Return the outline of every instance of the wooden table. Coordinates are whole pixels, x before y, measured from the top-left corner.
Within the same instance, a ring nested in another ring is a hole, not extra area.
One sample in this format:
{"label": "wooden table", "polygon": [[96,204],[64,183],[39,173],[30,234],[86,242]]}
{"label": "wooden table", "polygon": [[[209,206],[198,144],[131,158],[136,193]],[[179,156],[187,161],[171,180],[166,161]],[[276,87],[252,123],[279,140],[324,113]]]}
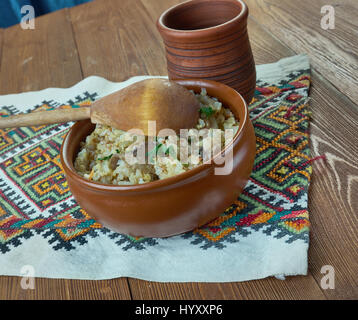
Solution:
{"label": "wooden table", "polygon": [[[36,290],[21,290],[19,277],[0,277],[0,299],[354,299],[358,298],[358,119],[358,4],[356,0],[246,0],[250,10],[249,31],[256,64],[268,63],[298,53],[309,53],[313,69],[311,96],[311,108],[313,115],[311,126],[311,147],[313,156],[326,154],[327,159],[326,166],[319,161],[314,164],[314,172],[309,194],[309,207],[311,224],[309,259],[309,274],[305,276],[290,277],[283,281],[274,278],[238,283],[157,283],[128,278],[99,281],[36,279]],[[155,22],[160,13],[180,0],[98,0],[74,8],[61,10],[35,19],[35,30],[23,30],[18,26],[0,30],[0,94],[14,93],[43,89],[49,87],[68,87],[91,75],[98,75],[113,81],[122,81],[134,75],[166,75],[166,68],[163,44],[155,26]],[[320,25],[322,5],[332,4],[335,9],[335,30],[323,30]],[[332,265],[335,271],[335,289],[322,290],[320,284],[322,278],[321,267],[325,265]]]}

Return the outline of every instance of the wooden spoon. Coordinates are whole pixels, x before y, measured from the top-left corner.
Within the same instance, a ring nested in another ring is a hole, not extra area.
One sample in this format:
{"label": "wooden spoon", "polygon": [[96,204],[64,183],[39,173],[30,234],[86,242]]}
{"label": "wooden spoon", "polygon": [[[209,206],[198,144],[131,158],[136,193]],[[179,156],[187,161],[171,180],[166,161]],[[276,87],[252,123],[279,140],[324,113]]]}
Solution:
{"label": "wooden spoon", "polygon": [[174,82],[163,79],[157,78],[140,81],[96,101],[89,107],[84,107],[68,109],[62,109],[47,111],[40,111],[0,118],[0,128],[18,127],[27,126],[34,126],[89,119],[93,123],[106,125],[126,131],[133,128],[139,129],[143,131],[145,135],[153,135],[153,132],[148,132],[148,120],[156,120],[156,134],[159,130],[168,128],[173,130],[178,134],[180,129],[185,129],[194,128],[198,120],[200,105],[194,94],[182,86]]}

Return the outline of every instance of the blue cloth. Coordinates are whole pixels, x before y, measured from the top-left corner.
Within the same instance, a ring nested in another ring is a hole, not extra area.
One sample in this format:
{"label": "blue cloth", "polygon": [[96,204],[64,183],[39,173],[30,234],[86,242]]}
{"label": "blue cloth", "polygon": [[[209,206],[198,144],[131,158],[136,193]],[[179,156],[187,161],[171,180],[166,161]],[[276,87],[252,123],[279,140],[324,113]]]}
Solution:
{"label": "blue cloth", "polygon": [[25,5],[32,5],[34,8],[36,17],[57,10],[67,7],[71,7],[79,4],[87,2],[92,0],[0,0],[0,28],[5,28],[10,26],[16,24],[20,23],[23,14],[21,14],[21,7]]}

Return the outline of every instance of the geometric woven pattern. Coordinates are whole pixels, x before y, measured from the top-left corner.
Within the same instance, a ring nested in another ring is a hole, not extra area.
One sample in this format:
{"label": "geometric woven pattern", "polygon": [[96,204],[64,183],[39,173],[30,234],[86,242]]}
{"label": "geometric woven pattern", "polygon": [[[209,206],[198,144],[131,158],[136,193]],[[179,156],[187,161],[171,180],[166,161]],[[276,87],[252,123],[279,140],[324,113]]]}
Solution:
{"label": "geometric woven pattern", "polygon": [[295,74],[291,74],[287,81],[283,81],[281,86],[268,87],[265,83],[259,83],[253,100],[249,107],[251,117],[255,129],[256,139],[256,155],[252,174],[246,187],[236,202],[217,219],[185,236],[193,239],[193,243],[198,243],[204,248],[215,246],[219,248],[225,247],[225,241],[235,241],[236,235],[246,236],[252,230],[262,229],[269,235],[273,234],[277,237],[289,236],[287,241],[291,242],[297,239],[308,241],[309,222],[306,204],[307,191],[312,171],[308,141],[309,112],[307,108],[306,98],[308,94],[310,79],[308,70],[301,70]]}
{"label": "geometric woven pattern", "polygon": [[[298,239],[308,241],[309,221],[307,207],[307,191],[312,171],[308,141],[309,112],[307,108],[307,99],[310,82],[309,70],[300,70],[291,74],[278,85],[274,86],[258,81],[255,96],[249,107],[256,134],[256,156],[252,174],[246,187],[238,199],[218,218],[204,226],[180,236],[190,240],[191,244],[205,249],[210,248],[223,249],[227,243],[238,241],[239,237],[245,236],[256,230],[260,229],[269,236],[278,238],[288,236],[286,242],[292,242]],[[90,237],[96,237],[100,234],[108,236],[123,250],[135,249],[140,250],[159,244],[155,238],[136,238],[116,233],[104,228],[79,207],[69,191],[59,159],[59,151],[64,136],[67,132],[70,124],[60,124],[47,126],[0,130],[0,254],[5,253],[22,244],[36,234],[44,237],[55,250],[70,250],[86,243]],[[88,105],[96,98],[96,93],[85,92],[71,99],[67,105],[61,105],[54,101],[45,101],[40,105],[29,107],[29,111],[36,109],[69,108],[75,106]],[[0,106],[0,117],[17,113],[12,106]]]}

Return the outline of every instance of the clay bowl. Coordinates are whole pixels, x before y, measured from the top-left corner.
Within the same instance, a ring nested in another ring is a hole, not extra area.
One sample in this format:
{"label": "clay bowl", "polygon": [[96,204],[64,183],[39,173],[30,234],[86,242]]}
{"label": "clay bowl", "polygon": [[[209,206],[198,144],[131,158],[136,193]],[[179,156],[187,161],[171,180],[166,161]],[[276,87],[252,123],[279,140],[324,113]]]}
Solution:
{"label": "clay bowl", "polygon": [[206,88],[208,95],[216,97],[232,110],[235,115],[240,121],[240,126],[231,144],[225,150],[233,149],[233,168],[231,174],[225,175],[217,175],[215,171],[219,165],[213,161],[209,164],[203,164],[191,170],[173,177],[148,183],[128,186],[116,186],[94,182],[83,178],[75,172],[73,162],[80,148],[80,144],[94,129],[94,125],[88,120],[78,122],[73,125],[64,139],[61,150],[61,162],[71,191],[80,206],[90,215],[105,226],[115,231],[133,236],[154,237],[164,237],[182,233],[192,230],[216,218],[228,208],[239,195],[244,187],[250,175],[255,155],[255,137],[246,102],[238,92],[223,84],[212,81],[196,80],[180,80],[176,82],[199,93],[202,88]]}
{"label": "clay bowl", "polygon": [[170,79],[209,79],[224,83],[238,91],[249,104],[254,94],[256,82],[256,73],[254,60],[249,40],[247,29],[248,7],[242,0],[191,0],[170,8],[162,14],[157,21],[157,27],[162,37],[166,52],[168,75]]}

